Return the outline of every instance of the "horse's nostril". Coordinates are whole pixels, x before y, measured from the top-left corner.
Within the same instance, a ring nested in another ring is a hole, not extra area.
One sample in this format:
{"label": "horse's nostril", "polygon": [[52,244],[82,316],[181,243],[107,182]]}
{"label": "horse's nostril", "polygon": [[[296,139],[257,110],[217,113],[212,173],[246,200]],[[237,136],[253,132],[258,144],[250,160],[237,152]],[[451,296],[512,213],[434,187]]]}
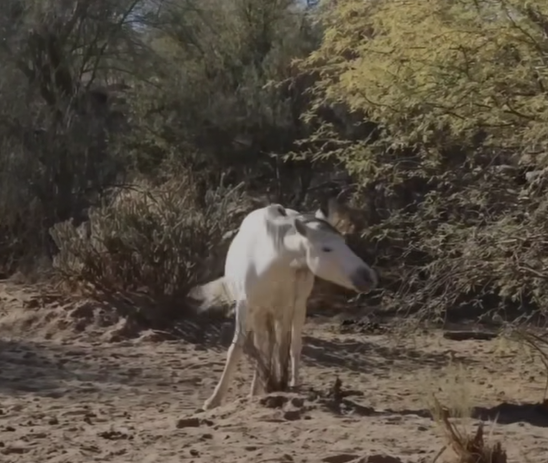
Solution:
{"label": "horse's nostril", "polygon": [[369,273],[369,277],[371,281],[372,289],[374,289],[378,284],[378,276],[374,269],[370,269]]}
{"label": "horse's nostril", "polygon": [[376,287],[378,283],[378,279],[376,273],[371,269],[365,268],[367,267],[362,267],[357,271],[354,279],[355,283],[358,288],[366,288],[370,290]]}
{"label": "horse's nostril", "polygon": [[370,269],[363,268],[361,269],[360,270],[360,274],[361,278],[365,281],[372,282],[373,278],[373,276],[369,270]]}

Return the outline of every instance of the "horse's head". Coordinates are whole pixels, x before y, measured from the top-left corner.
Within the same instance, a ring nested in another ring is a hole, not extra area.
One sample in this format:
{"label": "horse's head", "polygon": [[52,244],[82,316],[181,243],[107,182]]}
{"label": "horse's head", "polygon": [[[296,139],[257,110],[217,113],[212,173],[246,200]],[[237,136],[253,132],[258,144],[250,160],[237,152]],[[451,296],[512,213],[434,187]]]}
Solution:
{"label": "horse's head", "polygon": [[306,264],[310,271],[320,278],[350,289],[360,292],[369,292],[378,285],[378,278],[374,270],[370,267],[348,247],[343,236],[329,223],[318,218],[305,220],[295,217],[293,223],[298,235],[302,241],[301,245],[305,250],[305,256]]}

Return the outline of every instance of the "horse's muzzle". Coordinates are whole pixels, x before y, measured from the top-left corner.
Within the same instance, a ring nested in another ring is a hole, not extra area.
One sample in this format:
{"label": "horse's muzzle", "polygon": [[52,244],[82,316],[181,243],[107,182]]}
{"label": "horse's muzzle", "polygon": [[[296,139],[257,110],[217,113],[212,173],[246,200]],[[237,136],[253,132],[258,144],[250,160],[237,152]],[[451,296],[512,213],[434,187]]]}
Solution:
{"label": "horse's muzzle", "polygon": [[361,267],[353,274],[351,279],[352,283],[359,292],[365,293],[370,291],[374,289],[378,284],[378,278],[376,273],[373,269],[366,267]]}

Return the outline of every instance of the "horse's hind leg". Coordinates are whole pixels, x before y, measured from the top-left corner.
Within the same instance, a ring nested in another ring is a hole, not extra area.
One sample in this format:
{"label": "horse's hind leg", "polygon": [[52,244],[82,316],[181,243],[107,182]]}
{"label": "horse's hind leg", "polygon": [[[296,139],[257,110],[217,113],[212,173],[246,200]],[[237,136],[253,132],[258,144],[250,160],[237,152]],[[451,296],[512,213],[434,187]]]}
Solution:
{"label": "horse's hind leg", "polygon": [[212,395],[204,404],[204,410],[215,408],[220,405],[225,396],[239,361],[242,357],[245,338],[247,331],[247,305],[245,301],[239,301],[236,306],[235,310],[236,314],[235,332],[233,340],[228,350],[226,363],[221,378]]}
{"label": "horse's hind leg", "polygon": [[256,329],[253,333],[253,349],[250,353],[252,356],[252,362],[254,365],[254,372],[251,385],[250,394],[250,398],[259,395],[264,389],[264,384],[262,384],[261,361],[264,351],[261,339],[260,325],[257,321],[255,327]]}
{"label": "horse's hind leg", "polygon": [[255,357],[254,359],[255,368],[251,387],[250,396],[256,396],[268,389],[269,375],[271,374],[273,350],[273,336],[271,320],[266,316],[259,316],[255,318],[254,344],[255,348],[253,353]]}
{"label": "horse's hind leg", "polygon": [[[252,380],[250,392],[249,396],[252,397],[256,396],[260,394],[262,389],[261,380],[259,379],[260,373],[260,366],[258,360],[254,358],[255,369],[254,367],[254,372]],[[255,338],[254,342],[256,350],[255,353],[260,352],[260,349],[258,348],[257,335],[258,334],[254,333],[254,338]]]}
{"label": "horse's hind leg", "polygon": [[290,387],[293,388],[299,386],[300,381],[299,377],[300,361],[302,346],[302,331],[306,317],[306,304],[295,304],[295,311],[291,331],[291,378]]}
{"label": "horse's hind leg", "polygon": [[286,320],[282,321],[276,320],[275,328],[276,338],[276,349],[277,353],[276,358],[276,389],[281,390],[286,390],[288,385],[288,371],[289,355],[291,339],[291,332]]}
{"label": "horse's hind leg", "polygon": [[295,301],[291,331],[291,378],[290,387],[298,387],[300,383],[299,373],[300,365],[300,360],[302,348],[302,332],[306,319],[306,306],[308,298],[312,290],[314,282],[314,277],[310,272],[300,271],[297,274],[297,291]]}

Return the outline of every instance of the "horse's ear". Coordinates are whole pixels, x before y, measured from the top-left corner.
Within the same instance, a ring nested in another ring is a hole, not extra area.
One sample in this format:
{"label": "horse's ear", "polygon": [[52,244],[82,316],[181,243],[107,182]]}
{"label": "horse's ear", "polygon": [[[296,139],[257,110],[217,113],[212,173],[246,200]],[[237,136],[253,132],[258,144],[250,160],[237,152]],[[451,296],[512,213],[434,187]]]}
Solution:
{"label": "horse's ear", "polygon": [[296,229],[297,233],[305,237],[307,236],[307,230],[308,232],[306,225],[296,218],[293,221],[295,229]]}

